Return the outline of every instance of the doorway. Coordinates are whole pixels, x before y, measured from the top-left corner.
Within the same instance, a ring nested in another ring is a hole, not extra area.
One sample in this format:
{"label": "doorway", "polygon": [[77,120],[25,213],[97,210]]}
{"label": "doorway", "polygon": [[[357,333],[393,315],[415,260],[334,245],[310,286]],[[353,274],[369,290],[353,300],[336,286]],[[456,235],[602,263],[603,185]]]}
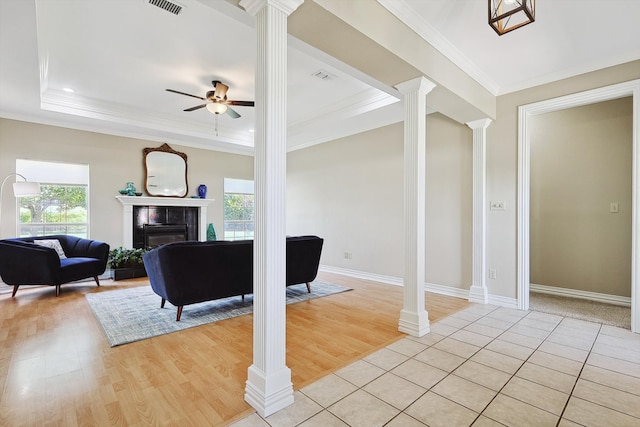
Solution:
{"label": "doorway", "polygon": [[517,246],[518,250],[517,259],[517,284],[518,294],[517,298],[518,308],[525,310],[529,308],[530,274],[530,173],[531,122],[532,118],[537,115],[565,109],[629,96],[633,96],[633,122],[632,143],[633,147],[632,170],[632,240],[631,263],[631,331],[640,333],[640,246],[640,201],[637,194],[640,189],[640,173],[638,169],[640,165],[640,125],[639,121],[640,109],[640,79],[628,82],[526,105],[519,107],[518,164],[518,181]]}

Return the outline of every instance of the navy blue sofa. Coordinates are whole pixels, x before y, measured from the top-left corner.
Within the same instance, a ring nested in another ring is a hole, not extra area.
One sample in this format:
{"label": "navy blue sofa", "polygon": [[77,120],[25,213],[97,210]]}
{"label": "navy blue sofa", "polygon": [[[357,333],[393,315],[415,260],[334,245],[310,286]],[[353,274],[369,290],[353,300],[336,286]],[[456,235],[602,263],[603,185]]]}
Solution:
{"label": "navy blue sofa", "polygon": [[[55,235],[49,236],[5,239],[0,241],[0,277],[4,283],[13,287],[13,298],[21,285],[50,285],[56,287],[56,296],[60,295],[60,285],[90,277],[93,277],[97,285],[100,286],[98,276],[106,270],[109,248],[108,243],[66,235]],[[34,240],[57,240],[62,248],[66,257],[62,260],[54,248],[36,245]]]}
{"label": "navy blue sofa", "polygon": [[[178,242],[170,243],[157,247],[143,255],[143,260],[151,286],[155,293],[161,297],[161,309],[167,300],[177,308],[176,322],[180,320],[183,306],[233,296],[242,296],[253,293],[253,240],[242,241]],[[307,289],[310,293],[310,284],[317,276],[323,242],[322,238],[315,236],[287,237],[286,244],[286,286],[303,283],[307,283]]]}

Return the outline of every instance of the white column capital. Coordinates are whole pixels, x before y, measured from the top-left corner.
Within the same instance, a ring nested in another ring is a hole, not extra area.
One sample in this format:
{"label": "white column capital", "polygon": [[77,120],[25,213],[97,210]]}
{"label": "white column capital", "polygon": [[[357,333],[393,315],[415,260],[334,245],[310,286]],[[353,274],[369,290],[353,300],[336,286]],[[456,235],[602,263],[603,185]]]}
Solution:
{"label": "white column capital", "polygon": [[429,93],[437,85],[422,76],[417,78],[400,83],[395,86],[402,94],[405,94],[418,91],[425,95]]}
{"label": "white column capital", "polygon": [[261,10],[266,6],[270,5],[282,11],[287,15],[289,15],[295,11],[305,0],[241,0],[239,4],[242,7],[250,14],[254,16]]}
{"label": "white column capital", "polygon": [[472,129],[485,129],[492,123],[492,119],[486,118],[488,119],[481,119],[473,121],[466,122],[466,125]]}

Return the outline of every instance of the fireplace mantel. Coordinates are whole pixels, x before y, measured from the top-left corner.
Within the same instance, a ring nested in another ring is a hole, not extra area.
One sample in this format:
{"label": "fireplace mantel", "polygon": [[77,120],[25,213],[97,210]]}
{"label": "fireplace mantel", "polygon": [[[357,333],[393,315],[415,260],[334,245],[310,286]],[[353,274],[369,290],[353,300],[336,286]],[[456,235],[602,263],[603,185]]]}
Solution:
{"label": "fireplace mantel", "polygon": [[133,248],[133,206],[165,206],[194,207],[198,208],[198,223],[199,241],[206,241],[207,217],[207,206],[215,200],[213,199],[189,198],[157,197],[133,196],[117,196],[116,198],[123,206],[123,247],[128,248]]}

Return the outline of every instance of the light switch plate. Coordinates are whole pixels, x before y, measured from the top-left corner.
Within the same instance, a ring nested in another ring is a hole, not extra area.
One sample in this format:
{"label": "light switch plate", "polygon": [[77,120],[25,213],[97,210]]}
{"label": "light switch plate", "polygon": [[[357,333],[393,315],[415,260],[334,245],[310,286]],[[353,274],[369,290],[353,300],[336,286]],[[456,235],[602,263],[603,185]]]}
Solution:
{"label": "light switch plate", "polygon": [[610,213],[619,213],[619,206],[618,202],[611,202],[610,205]]}

